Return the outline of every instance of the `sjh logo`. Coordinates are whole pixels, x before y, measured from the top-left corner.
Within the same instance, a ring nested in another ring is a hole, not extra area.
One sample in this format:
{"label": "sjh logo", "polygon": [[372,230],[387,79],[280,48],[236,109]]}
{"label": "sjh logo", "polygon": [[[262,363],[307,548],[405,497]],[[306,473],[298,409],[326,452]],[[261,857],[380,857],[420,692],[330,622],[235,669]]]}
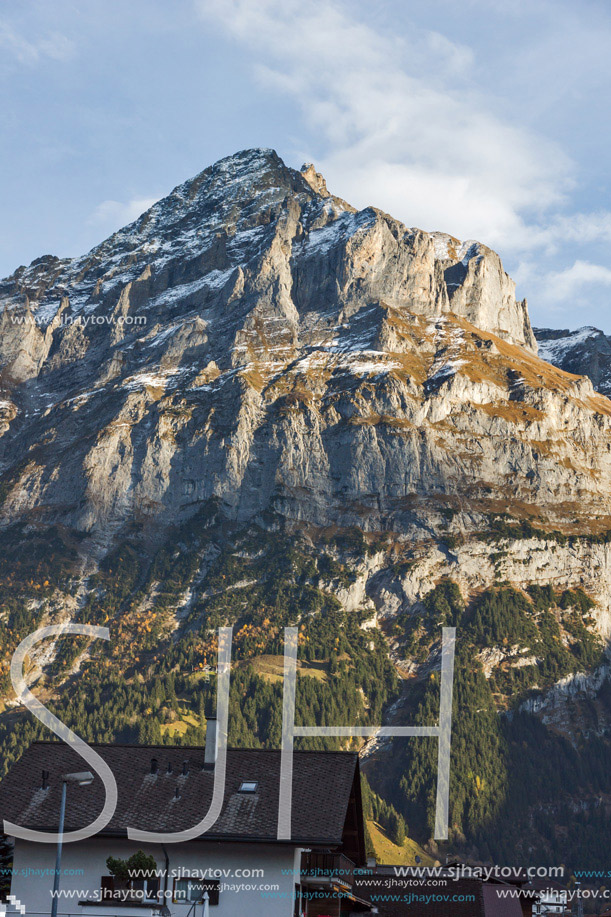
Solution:
{"label": "sjh logo", "polygon": [[[434,737],[438,739],[438,764],[434,839],[443,840],[448,838],[450,762],[454,660],[456,633],[455,627],[442,627],[441,670],[439,724],[428,726],[300,726],[295,724],[295,708],[298,632],[297,627],[286,627],[284,651],[283,714],[277,831],[277,840],[291,840],[294,738],[315,736],[352,737],[390,736],[395,737]],[[60,835],[32,830],[4,821],[4,834],[39,843],[76,842],[98,834],[111,820],[118,805],[118,789],[113,773],[101,756],[51,712],[27,687],[23,672],[25,658],[37,644],[48,638],[68,634],[110,640],[109,628],[78,624],[44,626],[28,636],[16,649],[11,661],[10,676],[16,696],[37,719],[76,752],[102,780],[105,790],[105,801],[101,814],[86,827]],[[132,827],[127,830],[128,839],[145,843],[178,843],[190,841],[206,833],[218,821],[224,800],[226,769],[230,682],[232,627],[223,627],[219,629],[217,680],[217,729],[218,741],[212,798],[208,811],[199,823],[186,830],[172,833],[141,831]],[[0,917],[4,916],[0,905]]]}

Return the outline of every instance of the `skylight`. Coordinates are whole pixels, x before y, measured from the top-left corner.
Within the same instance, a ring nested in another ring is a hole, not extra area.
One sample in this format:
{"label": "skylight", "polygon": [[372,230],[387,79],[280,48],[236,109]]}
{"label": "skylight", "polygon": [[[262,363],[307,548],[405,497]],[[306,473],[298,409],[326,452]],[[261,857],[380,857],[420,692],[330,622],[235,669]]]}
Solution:
{"label": "skylight", "polygon": [[258,786],[258,782],[252,781],[243,781],[239,788],[239,792],[244,793],[256,793]]}

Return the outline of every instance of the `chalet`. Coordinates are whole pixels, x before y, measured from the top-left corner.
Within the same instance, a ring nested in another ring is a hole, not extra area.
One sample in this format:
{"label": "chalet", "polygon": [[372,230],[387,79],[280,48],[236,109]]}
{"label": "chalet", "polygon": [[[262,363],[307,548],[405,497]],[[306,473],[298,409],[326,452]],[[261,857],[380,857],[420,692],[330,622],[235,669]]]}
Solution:
{"label": "chalet", "polygon": [[[153,832],[180,832],[199,823],[210,807],[214,776],[214,750],[193,747],[93,745],[114,773],[118,789],[118,804],[113,818],[99,834],[80,842],[63,844],[57,917],[205,917],[226,917],[245,914],[249,917],[344,916],[371,911],[372,906],[353,892],[355,868],[366,864],[358,756],[349,752],[295,751],[293,762],[293,804],[290,840],[277,840],[280,755],[278,751],[234,749],[227,750],[225,791],[220,816],[207,833],[187,842],[143,845],[128,839],[127,828]],[[33,744],[0,784],[0,818],[26,829],[57,833],[64,776],[83,771],[83,761],[72,748],[62,743],[42,742]],[[27,915],[50,914],[56,855],[55,844],[29,842],[16,837],[9,913],[18,913],[18,901]],[[65,833],[89,825],[102,809],[105,797],[103,783],[96,775],[89,786],[70,785],[66,793]],[[106,864],[109,856],[125,864],[140,850],[155,861],[156,869],[147,866],[146,877],[113,873]]]}

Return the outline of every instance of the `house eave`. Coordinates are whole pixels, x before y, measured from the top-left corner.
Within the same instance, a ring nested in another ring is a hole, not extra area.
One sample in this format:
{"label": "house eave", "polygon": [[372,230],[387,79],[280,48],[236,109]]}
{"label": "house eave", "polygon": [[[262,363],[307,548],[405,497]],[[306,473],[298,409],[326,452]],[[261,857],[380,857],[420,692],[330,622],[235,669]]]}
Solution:
{"label": "house eave", "polygon": [[[317,847],[334,848],[342,845],[342,838],[311,838],[295,837],[288,839],[279,839],[266,836],[223,835],[207,833],[184,843],[238,843],[277,846],[289,846],[302,848]],[[117,839],[129,839],[127,829],[119,830],[104,830],[92,836],[90,840]],[[57,827],[26,825],[27,829],[56,834]],[[78,830],[80,828],[66,826],[65,833]]]}

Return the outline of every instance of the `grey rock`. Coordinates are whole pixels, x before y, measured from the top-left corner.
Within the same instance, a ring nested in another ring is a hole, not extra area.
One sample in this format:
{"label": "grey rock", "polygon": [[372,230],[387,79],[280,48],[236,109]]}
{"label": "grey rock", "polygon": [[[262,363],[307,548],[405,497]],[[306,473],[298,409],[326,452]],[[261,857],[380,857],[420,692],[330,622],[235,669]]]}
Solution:
{"label": "grey rock", "polygon": [[44,257],[0,282],[3,410],[0,461],[6,484],[2,520],[58,521],[86,532],[105,544],[135,518],[164,526],[190,516],[208,497],[219,497],[227,517],[244,522],[272,509],[294,522],[359,524],[365,529],[427,527],[427,508],[414,515],[414,501],[453,500],[470,527],[500,504],[510,513],[532,504],[547,524],[611,518],[611,403],[595,393],[588,379],[571,377],[538,359],[525,301],[518,302],[498,256],[483,245],[411,229],[372,206],[359,211],[329,193],[322,177],[309,165],[301,173],[286,166],[274,151],[255,149],[224,159],[179,187],[135,221],[80,258],[66,260]]}

